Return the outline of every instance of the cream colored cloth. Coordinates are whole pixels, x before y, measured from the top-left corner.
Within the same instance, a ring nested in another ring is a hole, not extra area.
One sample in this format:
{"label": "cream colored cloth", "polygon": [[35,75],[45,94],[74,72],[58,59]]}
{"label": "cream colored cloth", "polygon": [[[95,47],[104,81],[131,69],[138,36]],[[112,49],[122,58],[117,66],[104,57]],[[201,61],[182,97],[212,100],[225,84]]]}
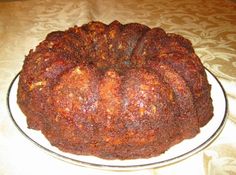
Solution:
{"label": "cream colored cloth", "polygon": [[[236,2],[228,0],[208,0],[210,1],[198,0],[191,1],[185,0],[171,0],[167,1],[163,0],[148,0],[140,1],[136,0],[132,1],[122,0],[117,1],[113,0],[104,0],[91,1],[81,0],[64,0],[58,1],[48,0],[26,1],[2,0],[0,3],[0,113],[0,175],[6,175],[33,174],[37,175],[46,174],[54,174],[61,175],[68,174],[72,175],[77,174],[138,174],[153,175],[184,175],[191,174],[202,175],[204,174],[215,175],[221,174],[226,175],[231,175],[236,174],[235,152],[236,114],[236,47]],[[123,23],[134,22],[142,23],[152,27],[158,26],[163,28],[168,32],[174,32],[182,35],[191,40],[196,52],[199,56],[206,67],[218,77],[225,88],[229,104],[228,108],[229,110],[227,122],[220,136],[206,149],[182,161],[165,167],[140,171],[118,172],[107,171],[81,167],[73,164],[67,163],[53,157],[42,151],[37,147],[26,139],[16,128],[10,118],[6,104],[6,99],[7,93],[10,83],[15,76],[21,69],[25,55],[41,41],[45,38],[46,34],[55,30],[64,30],[71,26],[84,24],[92,20],[97,20],[107,23],[117,20]]]}

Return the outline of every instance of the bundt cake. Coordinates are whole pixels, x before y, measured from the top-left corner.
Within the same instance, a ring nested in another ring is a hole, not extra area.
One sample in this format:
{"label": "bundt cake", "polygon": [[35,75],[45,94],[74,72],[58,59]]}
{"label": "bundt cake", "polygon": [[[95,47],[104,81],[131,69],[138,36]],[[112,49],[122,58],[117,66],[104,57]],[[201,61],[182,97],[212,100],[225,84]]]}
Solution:
{"label": "bundt cake", "polygon": [[46,38],[33,50],[26,56],[19,80],[17,96],[17,102],[27,119],[28,127],[42,132],[52,145],[63,151],[81,155],[91,155],[106,159],[125,159],[146,158],[159,155],[174,145],[185,139],[192,138],[200,132],[200,127],[204,126],[213,116],[213,108],[210,93],[211,87],[208,82],[204,68],[199,58],[195,53],[190,41],[179,35],[171,33],[167,33],[161,28],[151,28],[137,23],[121,24],[117,20],[108,25],[98,22],[91,22],[80,27],[75,26],[65,31],[56,31],[48,34]]}

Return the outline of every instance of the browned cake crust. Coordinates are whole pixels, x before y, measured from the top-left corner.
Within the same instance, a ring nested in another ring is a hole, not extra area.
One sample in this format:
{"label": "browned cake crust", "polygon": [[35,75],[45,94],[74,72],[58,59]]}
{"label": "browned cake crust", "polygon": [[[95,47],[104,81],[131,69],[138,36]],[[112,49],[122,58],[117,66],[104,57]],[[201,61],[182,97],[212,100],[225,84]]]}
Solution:
{"label": "browned cake crust", "polygon": [[213,116],[213,108],[210,93],[211,88],[207,80],[203,66],[193,49],[190,41],[179,35],[167,33],[162,28],[150,28],[142,24],[134,23],[122,25],[117,20],[108,25],[98,22],[91,22],[80,27],[76,26],[65,31],[58,31],[48,34],[45,40],[38,45],[35,50],[31,50],[25,59],[19,82],[18,93],[18,104],[27,118],[28,127],[34,129],[42,131],[51,144],[64,151],[82,155],[92,155],[107,159],[122,159],[145,158],[159,155],[175,144],[192,137],[199,133],[201,127],[205,125]]}

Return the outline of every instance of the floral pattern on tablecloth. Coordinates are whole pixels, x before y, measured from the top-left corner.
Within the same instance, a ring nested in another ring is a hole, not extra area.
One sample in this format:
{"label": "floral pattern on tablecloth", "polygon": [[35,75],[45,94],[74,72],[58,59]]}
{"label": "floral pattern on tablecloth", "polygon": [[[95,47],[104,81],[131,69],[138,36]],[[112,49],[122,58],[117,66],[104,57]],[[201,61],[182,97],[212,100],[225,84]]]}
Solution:
{"label": "floral pattern on tablecloth", "polygon": [[[18,132],[14,130],[13,126],[9,118],[5,101],[9,85],[15,75],[20,71],[23,64],[24,56],[41,41],[45,38],[46,34],[55,30],[64,30],[71,26],[84,24],[92,20],[98,20],[108,24],[114,20],[118,20],[123,23],[133,22],[137,22],[145,24],[151,27],[162,27],[168,32],[172,32],[180,34],[191,40],[196,52],[205,66],[218,77],[225,89],[228,99],[229,119],[223,132],[215,143],[217,147],[211,147],[203,152],[189,158],[179,163],[158,169],[147,170],[145,173],[139,172],[134,174],[171,174],[181,175],[184,174],[210,174],[215,175],[221,173],[225,175],[235,173],[235,155],[232,157],[224,154],[226,149],[230,149],[235,153],[235,141],[226,145],[218,144],[218,140],[224,142],[225,138],[235,138],[230,136],[236,127],[232,121],[236,122],[236,107],[235,109],[236,98],[236,2],[232,0],[196,0],[192,1],[184,0],[171,0],[167,1],[163,0],[133,0],[129,1],[125,0],[63,0],[59,1],[49,0],[39,0],[35,1],[25,0],[4,0],[0,2],[0,92],[0,98],[1,102],[0,107],[1,114],[0,119],[0,174],[7,174],[32,173],[30,168],[23,171],[20,159],[22,151],[18,152],[14,145],[20,145],[22,150],[25,146],[29,154],[33,153],[39,157],[44,157],[31,150],[32,145],[28,145],[21,140]],[[47,162],[51,167],[61,167],[62,163],[46,158],[42,162]],[[68,172],[77,173],[78,167],[67,167]],[[43,168],[39,168],[36,173],[43,174],[48,171]],[[86,174],[92,174],[91,171],[79,169]],[[64,174],[59,168],[56,169],[58,174]],[[19,160],[19,164],[14,164],[15,160]],[[103,172],[100,174],[109,174],[109,172]],[[213,167],[219,168],[212,171]],[[32,162],[28,160],[24,161],[28,163]],[[225,172],[223,168],[227,168],[227,172]],[[32,164],[32,169],[36,167]],[[12,160],[15,153],[16,157]],[[191,166],[191,169],[185,168]],[[234,146],[229,148],[231,144]]]}

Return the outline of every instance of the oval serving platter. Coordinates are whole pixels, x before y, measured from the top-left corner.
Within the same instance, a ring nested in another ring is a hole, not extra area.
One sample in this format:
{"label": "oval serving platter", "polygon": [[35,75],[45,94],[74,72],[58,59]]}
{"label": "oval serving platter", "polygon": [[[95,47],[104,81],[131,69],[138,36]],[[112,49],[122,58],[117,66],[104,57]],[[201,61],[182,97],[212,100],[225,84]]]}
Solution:
{"label": "oval serving platter", "polygon": [[65,161],[75,164],[83,166],[103,169],[114,170],[134,170],[150,168],[165,166],[182,160],[198,152],[203,149],[211,143],[220,133],[223,128],[226,119],[227,103],[226,96],[223,88],[219,81],[210,71],[206,69],[207,76],[208,80],[212,88],[211,93],[212,101],[213,99],[214,114],[213,118],[208,122],[208,124],[201,128],[200,133],[196,136],[194,138],[185,140],[178,144],[172,147],[164,153],[156,157],[145,159],[121,160],[107,160],[92,156],[74,155],[75,154],[66,153],[61,151],[57,148],[51,145],[49,142],[40,131],[33,130],[28,128],[27,125],[26,118],[20,109],[17,103],[17,90],[18,86],[19,74],[14,78],[9,88],[7,100],[8,108],[12,119],[14,123],[21,133],[37,146],[42,149],[54,156]]}

